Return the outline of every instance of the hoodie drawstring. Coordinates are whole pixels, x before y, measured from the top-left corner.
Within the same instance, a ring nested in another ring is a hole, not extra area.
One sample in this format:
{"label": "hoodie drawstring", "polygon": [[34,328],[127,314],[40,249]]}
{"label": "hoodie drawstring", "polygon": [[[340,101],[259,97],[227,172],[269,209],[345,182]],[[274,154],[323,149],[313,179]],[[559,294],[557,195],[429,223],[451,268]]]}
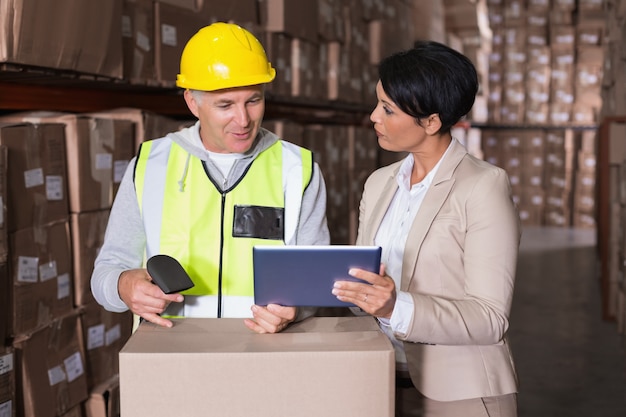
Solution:
{"label": "hoodie drawstring", "polygon": [[179,192],[184,192],[185,182],[186,177],[188,172],[189,162],[190,164],[191,153],[188,153],[187,156],[185,166],[181,177],[178,182],[179,188]]}

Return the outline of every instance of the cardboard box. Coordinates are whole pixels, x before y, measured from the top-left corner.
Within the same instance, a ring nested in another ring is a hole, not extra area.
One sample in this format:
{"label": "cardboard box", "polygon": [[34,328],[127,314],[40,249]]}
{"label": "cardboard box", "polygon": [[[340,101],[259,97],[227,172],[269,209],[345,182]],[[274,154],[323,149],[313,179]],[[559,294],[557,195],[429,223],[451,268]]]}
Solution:
{"label": "cardboard box", "polygon": [[87,2],[80,0],[59,0],[53,3],[45,0],[7,0],[0,3],[0,62],[6,62],[61,69],[121,78],[122,74],[121,17],[122,0],[95,2]]}
{"label": "cardboard box", "polygon": [[9,125],[3,117],[0,121],[0,143],[8,148],[8,165],[7,182],[7,229],[9,233],[21,229],[48,224],[55,221],[68,219],[68,201],[64,126],[60,124],[43,124],[37,125],[13,122]]}
{"label": "cardboard box", "polygon": [[118,354],[129,338],[133,327],[133,314],[129,311],[122,313],[109,312],[94,302],[94,303],[81,308],[80,322],[82,330],[82,338],[81,342],[85,352],[86,358],[87,382],[89,390],[117,375],[119,370]]}
{"label": "cardboard box", "polygon": [[294,37],[304,39],[311,42],[318,42],[318,7],[317,0],[311,0],[303,2],[298,2],[286,0],[260,0],[259,5],[260,22],[267,32],[275,32],[284,33]]}
{"label": "cardboard box", "polygon": [[183,50],[189,39],[194,35],[203,27],[209,24],[201,14],[187,9],[160,2],[155,2],[155,23],[154,27],[155,31],[155,60],[156,76],[159,84],[165,87],[174,87],[180,68],[180,61]]}
{"label": "cardboard box", "polygon": [[12,284],[11,292],[12,320],[10,328],[10,334],[15,336],[29,333],[73,311],[71,256],[69,229],[69,222],[66,220],[42,227],[30,228],[20,230],[10,235],[10,246],[11,250],[10,269]]}
{"label": "cardboard box", "polygon": [[153,0],[126,0],[123,2],[122,25],[123,76],[123,78],[133,84],[156,85],[155,52],[154,9]]}
{"label": "cardboard box", "polygon": [[0,416],[5,417],[10,417],[15,416],[15,385],[14,354],[12,348],[0,345]]}
{"label": "cardboard box", "polygon": [[[116,108],[114,109],[91,113],[87,113],[92,117],[114,119],[112,120],[127,120],[133,122],[135,127],[134,153],[136,153],[142,142],[163,137],[170,133],[192,125],[197,121],[190,111],[188,120],[181,120],[172,118],[146,110],[135,108]],[[181,100],[184,100],[181,95]]]}
{"label": "cardboard box", "polygon": [[73,213],[110,208],[124,173],[129,162],[134,155],[134,138],[135,128],[133,122],[126,120],[118,120],[94,117],[88,115],[57,112],[36,111],[16,114],[9,116],[19,121],[32,123],[36,125],[58,123],[65,127],[65,147],[67,163],[67,179],[69,190],[69,211]]}
{"label": "cardboard box", "polygon": [[295,324],[278,334],[256,334],[247,329],[240,319],[177,319],[173,328],[164,328],[145,322],[140,325],[120,353],[121,414],[128,416],[168,417],[179,414],[188,417],[215,415],[267,417],[272,416],[337,416],[382,417],[394,415],[395,395],[395,355],[390,341],[379,329],[374,318],[369,317],[314,317]]}
{"label": "cardboard box", "polygon": [[14,347],[17,357],[18,387],[20,402],[18,406],[18,415],[38,417],[52,417],[64,415],[86,400],[88,396],[85,367],[84,353],[80,344],[79,337],[80,327],[78,321],[78,312],[74,311],[56,320],[48,325],[29,335],[15,340]]}
{"label": "cardboard box", "polygon": [[110,209],[88,212],[71,214],[71,226],[72,256],[74,276],[74,306],[81,306],[86,305],[96,302],[91,291],[90,282],[95,260],[102,246],[110,211]]}
{"label": "cardboard box", "polygon": [[116,374],[108,380],[97,386],[90,392],[89,397],[85,403],[85,411],[86,417],[120,417],[120,398],[119,375]]}
{"label": "cardboard box", "polygon": [[204,0],[200,8],[200,13],[208,24],[215,21],[230,22],[240,25],[253,32],[257,29],[254,28],[258,26],[259,14],[257,0],[218,1],[214,0]]}

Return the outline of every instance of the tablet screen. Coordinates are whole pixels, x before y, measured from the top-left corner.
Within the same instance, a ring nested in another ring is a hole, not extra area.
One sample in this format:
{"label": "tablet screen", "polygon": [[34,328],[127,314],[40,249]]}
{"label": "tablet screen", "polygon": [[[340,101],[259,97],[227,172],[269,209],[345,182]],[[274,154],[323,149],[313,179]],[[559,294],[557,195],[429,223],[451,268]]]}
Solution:
{"label": "tablet screen", "polygon": [[349,269],[358,268],[374,272],[379,272],[381,256],[381,248],[377,246],[324,245],[320,246],[253,246],[255,305],[277,304],[287,306],[349,307],[353,304],[340,301],[332,294],[333,282],[340,280],[359,281],[348,274]]}

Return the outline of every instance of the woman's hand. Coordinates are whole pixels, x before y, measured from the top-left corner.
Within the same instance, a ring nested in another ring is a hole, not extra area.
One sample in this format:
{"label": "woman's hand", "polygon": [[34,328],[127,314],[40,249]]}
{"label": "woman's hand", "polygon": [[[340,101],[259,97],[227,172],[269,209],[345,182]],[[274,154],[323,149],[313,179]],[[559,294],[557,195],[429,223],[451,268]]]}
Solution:
{"label": "woman's hand", "polygon": [[355,268],[351,269],[348,273],[354,277],[366,281],[367,283],[348,281],[339,281],[335,282],[332,292],[340,301],[352,303],[359,307],[364,311],[374,316],[382,318],[390,318],[394,308],[396,299],[395,281],[390,277],[385,275],[385,268],[382,263],[379,274]]}

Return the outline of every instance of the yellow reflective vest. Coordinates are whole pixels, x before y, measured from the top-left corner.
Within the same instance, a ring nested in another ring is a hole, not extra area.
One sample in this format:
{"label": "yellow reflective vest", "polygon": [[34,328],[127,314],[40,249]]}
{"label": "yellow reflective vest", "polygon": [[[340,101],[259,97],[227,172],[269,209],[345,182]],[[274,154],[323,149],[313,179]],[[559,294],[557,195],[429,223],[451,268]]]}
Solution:
{"label": "yellow reflective vest", "polygon": [[137,158],[135,173],[135,187],[146,234],[146,259],[157,254],[167,254],[178,260],[191,277],[195,285],[185,292],[185,304],[180,306],[171,305],[175,310],[165,312],[173,316],[200,317],[249,317],[254,294],[252,258],[252,246],[257,245],[282,245],[294,242],[304,190],[312,178],[313,160],[310,151],[290,143],[279,140],[257,155],[244,174],[230,189],[221,191],[209,176],[203,161],[191,155],[179,145],[167,138],[143,142]]}

